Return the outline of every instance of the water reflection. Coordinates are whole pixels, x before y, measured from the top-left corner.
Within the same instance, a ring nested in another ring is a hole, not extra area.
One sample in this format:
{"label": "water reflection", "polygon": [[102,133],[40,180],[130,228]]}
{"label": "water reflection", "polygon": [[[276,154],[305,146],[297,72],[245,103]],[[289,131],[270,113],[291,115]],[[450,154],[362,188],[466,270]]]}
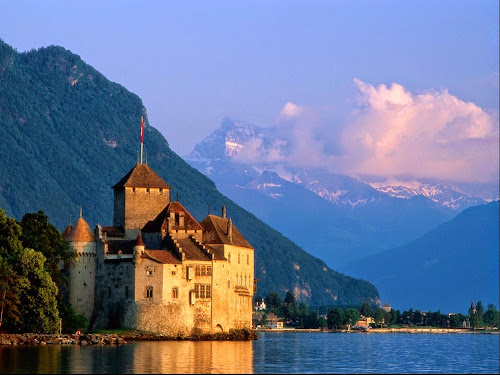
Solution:
{"label": "water reflection", "polygon": [[200,342],[182,341],[157,341],[155,342],[137,342],[119,346],[40,346],[26,347],[22,346],[10,347],[0,346],[0,373],[6,373],[253,373],[253,355],[252,342],[218,342],[204,341]]}

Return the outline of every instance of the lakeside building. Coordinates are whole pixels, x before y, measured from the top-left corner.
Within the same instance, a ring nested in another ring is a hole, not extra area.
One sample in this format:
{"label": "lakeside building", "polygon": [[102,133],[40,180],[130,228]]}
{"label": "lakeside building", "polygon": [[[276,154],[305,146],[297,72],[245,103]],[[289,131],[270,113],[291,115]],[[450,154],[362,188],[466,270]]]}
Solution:
{"label": "lakeside building", "polygon": [[209,215],[199,222],[177,201],[170,201],[170,186],[147,165],[141,162],[136,164],[114,187],[113,226],[96,225],[95,230],[91,229],[80,211],[80,217],[74,226],[67,226],[62,236],[77,253],[76,259],[70,266],[69,299],[75,310],[89,318],[89,329],[129,328],[172,335],[189,334],[196,330],[204,332],[221,332],[233,329],[252,328],[252,300],[255,289],[254,268],[254,249],[237,229],[223,206],[221,216]]}

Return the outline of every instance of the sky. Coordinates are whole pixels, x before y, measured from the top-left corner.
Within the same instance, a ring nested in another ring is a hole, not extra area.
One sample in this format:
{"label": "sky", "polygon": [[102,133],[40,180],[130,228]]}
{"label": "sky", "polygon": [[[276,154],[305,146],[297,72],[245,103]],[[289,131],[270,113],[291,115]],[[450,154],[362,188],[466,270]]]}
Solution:
{"label": "sky", "polygon": [[304,163],[325,165],[338,172],[369,173],[388,176],[409,174],[418,177],[441,177],[469,182],[498,182],[499,40],[499,2],[494,0],[374,1],[228,1],[41,1],[10,0],[1,3],[0,38],[21,52],[50,45],[59,45],[75,53],[111,80],[119,83],[142,98],[150,123],[165,136],[173,150],[182,156],[191,152],[195,145],[217,128],[225,116],[263,127],[290,126],[290,133],[302,138],[296,156]]}

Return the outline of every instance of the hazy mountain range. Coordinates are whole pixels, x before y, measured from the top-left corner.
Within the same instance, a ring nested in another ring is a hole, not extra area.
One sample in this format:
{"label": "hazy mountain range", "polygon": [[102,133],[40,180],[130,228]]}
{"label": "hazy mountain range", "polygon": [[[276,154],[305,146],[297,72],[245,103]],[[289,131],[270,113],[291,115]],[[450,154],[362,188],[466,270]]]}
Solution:
{"label": "hazy mountain range", "polygon": [[350,274],[367,279],[375,283],[383,300],[389,300],[392,306],[399,309],[418,308],[424,311],[441,309],[441,312],[464,312],[471,299],[480,300],[485,304],[490,303],[498,305],[499,299],[499,201],[466,209],[450,221],[439,226],[418,239],[402,246],[348,265],[343,269]]}

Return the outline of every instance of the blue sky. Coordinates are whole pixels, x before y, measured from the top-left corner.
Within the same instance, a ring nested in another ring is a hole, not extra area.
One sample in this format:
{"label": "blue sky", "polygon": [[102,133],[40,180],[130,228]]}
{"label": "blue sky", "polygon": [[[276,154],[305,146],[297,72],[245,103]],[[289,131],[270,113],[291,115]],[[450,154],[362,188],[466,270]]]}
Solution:
{"label": "blue sky", "polygon": [[360,84],[377,89],[397,83],[414,96],[432,90],[447,93],[465,103],[471,102],[487,113],[493,113],[493,124],[498,130],[499,1],[474,0],[434,1],[282,1],[225,2],[221,1],[33,1],[15,0],[1,3],[0,38],[20,51],[51,45],[60,45],[77,54],[113,81],[118,82],[141,97],[148,111],[150,123],[164,134],[174,151],[182,155],[190,152],[195,144],[218,127],[222,118],[228,116],[260,126],[274,126],[286,103],[293,103],[316,113],[325,132],[340,134],[354,108],[359,106]]}

